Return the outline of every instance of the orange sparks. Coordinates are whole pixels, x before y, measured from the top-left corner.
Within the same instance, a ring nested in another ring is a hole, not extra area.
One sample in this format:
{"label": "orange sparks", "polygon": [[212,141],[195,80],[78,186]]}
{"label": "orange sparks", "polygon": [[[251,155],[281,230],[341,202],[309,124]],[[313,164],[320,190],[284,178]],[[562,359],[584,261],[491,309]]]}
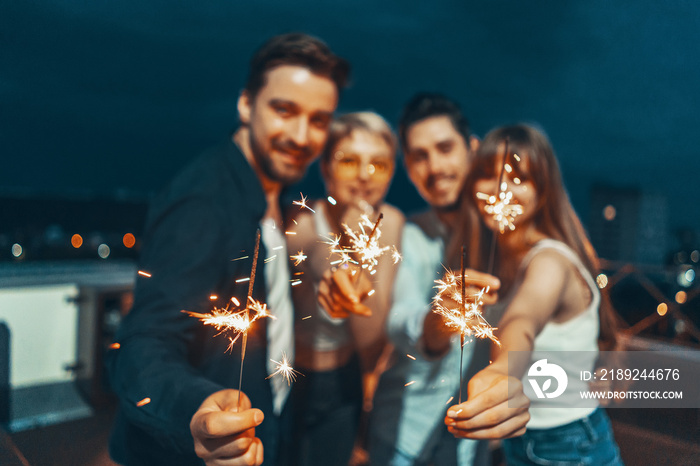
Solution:
{"label": "orange sparks", "polygon": [[296,235],[296,232],[292,231],[285,231],[285,234],[288,235]]}
{"label": "orange sparks", "polygon": [[146,405],[150,403],[151,401],[151,399],[147,397],[136,403],[137,408],[138,407],[141,407]]}
{"label": "orange sparks", "polygon": [[296,205],[300,206],[300,208],[305,208],[309,210],[313,213],[315,213],[315,211],[307,205],[306,200],[307,202],[308,197],[305,196],[301,193],[300,192],[301,200],[299,201],[293,201],[293,204]]}
{"label": "orange sparks", "polygon": [[235,306],[239,307],[240,305],[240,303],[237,298],[233,297],[232,296],[231,301]]}
{"label": "orange sparks", "polygon": [[311,318],[313,316],[309,315],[304,317],[300,320],[306,320]]}
{"label": "orange sparks", "polygon": [[406,387],[411,385],[415,383],[415,379],[414,381],[411,381],[405,384],[404,386]]}
{"label": "orange sparks", "polygon": [[411,359],[414,360],[415,360],[417,359],[413,356],[409,354],[406,355],[406,356]]}
{"label": "orange sparks", "polygon": [[109,346],[110,349],[119,349],[120,347],[120,343],[114,343]]}
{"label": "orange sparks", "polygon": [[218,296],[213,294],[211,295],[210,295],[209,299],[213,301],[218,299]]}
{"label": "orange sparks", "polygon": [[450,403],[454,398],[454,396],[450,397],[446,403],[446,405],[449,405]]}
{"label": "orange sparks", "polygon": [[233,346],[241,335],[245,335],[255,321],[261,318],[275,318],[269,312],[267,305],[258,301],[250,297],[248,300],[248,306],[243,309],[233,310],[227,308],[215,308],[210,312],[206,314],[182,310],[184,313],[197,318],[206,325],[211,325],[221,334],[228,331],[233,335],[229,337],[230,344],[228,350],[232,350]]}
{"label": "orange sparks", "polygon": [[149,278],[152,276],[150,273],[140,270],[138,271],[138,275],[140,275],[144,277]]}
{"label": "orange sparks", "polygon": [[294,260],[294,265],[297,266],[302,262],[307,259],[307,257],[304,253],[303,250],[299,250],[296,255],[290,255],[290,259]]}

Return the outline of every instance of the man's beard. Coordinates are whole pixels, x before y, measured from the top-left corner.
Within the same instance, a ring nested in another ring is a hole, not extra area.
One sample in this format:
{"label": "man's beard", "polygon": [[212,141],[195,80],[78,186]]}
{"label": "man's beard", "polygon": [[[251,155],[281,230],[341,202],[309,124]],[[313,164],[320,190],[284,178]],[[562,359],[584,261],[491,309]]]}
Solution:
{"label": "man's beard", "polygon": [[[250,135],[250,145],[253,157],[256,163],[265,176],[271,180],[287,186],[302,180],[309,165],[297,170],[292,170],[275,166],[272,157],[258,145],[251,130]],[[280,143],[273,139],[271,148],[279,151],[283,151],[288,148],[298,151],[309,151],[308,147],[299,149],[292,143]]]}
{"label": "man's beard", "polygon": [[453,203],[448,204],[443,206],[433,206],[434,210],[440,213],[452,213],[457,211],[460,209],[462,200],[462,195],[460,194]]}

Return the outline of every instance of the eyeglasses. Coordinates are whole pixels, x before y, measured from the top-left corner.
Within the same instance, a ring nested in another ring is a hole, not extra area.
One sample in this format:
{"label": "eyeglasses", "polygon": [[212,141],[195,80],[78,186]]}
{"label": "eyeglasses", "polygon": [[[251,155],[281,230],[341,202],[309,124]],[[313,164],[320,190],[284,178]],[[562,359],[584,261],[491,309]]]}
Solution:
{"label": "eyeglasses", "polygon": [[393,161],[387,160],[379,160],[364,164],[358,156],[346,155],[339,151],[334,156],[335,161],[334,168],[334,172],[339,178],[350,179],[359,177],[364,169],[368,176],[379,179],[390,177],[393,169]]}

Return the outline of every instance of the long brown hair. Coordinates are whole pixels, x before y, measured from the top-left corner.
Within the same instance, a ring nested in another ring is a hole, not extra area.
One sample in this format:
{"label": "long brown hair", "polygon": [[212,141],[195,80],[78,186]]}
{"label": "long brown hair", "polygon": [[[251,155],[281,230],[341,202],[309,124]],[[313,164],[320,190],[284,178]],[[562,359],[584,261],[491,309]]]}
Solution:
{"label": "long brown hair", "polygon": [[[521,124],[496,128],[488,133],[480,145],[463,191],[463,204],[474,203],[474,185],[477,180],[499,176],[494,170],[503,158],[503,147],[507,139],[510,154],[517,154],[522,162],[514,162],[509,158],[509,163],[522,179],[528,178],[534,185],[538,199],[532,220],[538,230],[553,239],[563,242],[576,253],[593,278],[599,274],[599,259],[570,201],[562,180],[558,162],[550,143],[545,135],[533,127]],[[601,292],[599,346],[603,349],[612,349],[616,339],[617,317],[604,290]]]}

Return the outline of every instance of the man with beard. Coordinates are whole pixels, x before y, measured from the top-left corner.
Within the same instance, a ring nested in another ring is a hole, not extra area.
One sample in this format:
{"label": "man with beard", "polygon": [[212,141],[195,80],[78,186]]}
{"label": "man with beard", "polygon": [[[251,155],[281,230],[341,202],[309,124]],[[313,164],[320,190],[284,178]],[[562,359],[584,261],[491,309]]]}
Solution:
{"label": "man with beard", "polygon": [[[471,135],[468,121],[455,102],[440,94],[421,93],[413,97],[404,108],[399,125],[399,135],[408,177],[431,209],[411,218],[404,228],[401,243],[403,257],[394,284],[392,308],[387,319],[386,330],[394,349],[389,367],[381,376],[374,398],[370,424],[369,450],[371,465],[385,466],[454,464],[464,466],[486,462],[486,447],[479,439],[503,438],[522,434],[529,416],[527,410],[529,402],[521,390],[508,388],[521,386],[519,381],[504,374],[476,373],[488,364],[489,341],[470,341],[464,348],[464,380],[469,380],[466,402],[447,411],[458,399],[460,379],[460,337],[446,327],[443,318],[431,311],[435,280],[445,275],[444,265],[458,270],[460,258],[444,257],[444,252],[453,241],[465,245],[472,259],[483,253],[480,225],[476,210],[472,209],[470,218],[462,217],[460,210],[461,192],[479,141]],[[321,294],[325,296],[326,308],[331,315],[341,310],[358,313],[366,312],[360,299],[362,290],[355,291],[343,271],[337,270],[327,280]],[[470,270],[468,275],[497,290],[499,282],[493,277]],[[461,238],[462,231],[472,231],[469,238]],[[495,296],[485,296],[484,302],[495,302]]]}
{"label": "man with beard", "polygon": [[[287,34],[271,38],[252,56],[248,80],[237,102],[240,125],[231,138],[194,161],[161,192],[151,205],[139,268],[151,276],[138,276],[133,306],[116,335],[117,348],[111,350],[107,361],[112,385],[121,402],[111,441],[111,454],[116,461],[129,465],[188,465],[261,464],[265,453],[265,465],[285,464],[291,430],[287,384],[279,378],[265,379],[277,369],[270,360],[282,361],[283,353],[293,360],[293,319],[280,193],[284,187],[301,179],[310,163],[322,152],[340,91],[348,80],[349,64],[331,52],[321,40],[302,34]],[[250,276],[258,230],[262,234],[252,297],[267,304],[275,319],[258,319],[249,331],[241,393],[237,390],[241,366],[240,341],[228,355],[229,339],[181,310],[204,313],[231,305],[232,296],[245,307],[249,281],[238,282]],[[263,260],[276,254],[277,260]]]}

